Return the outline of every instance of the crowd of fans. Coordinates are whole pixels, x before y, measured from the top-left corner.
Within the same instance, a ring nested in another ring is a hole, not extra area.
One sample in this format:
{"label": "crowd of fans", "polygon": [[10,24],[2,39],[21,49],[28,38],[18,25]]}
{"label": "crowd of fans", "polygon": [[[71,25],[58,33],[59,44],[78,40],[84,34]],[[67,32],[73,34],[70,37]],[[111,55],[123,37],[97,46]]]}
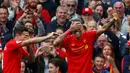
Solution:
{"label": "crowd of fans", "polygon": [[130,0],[0,0],[0,73],[130,73]]}

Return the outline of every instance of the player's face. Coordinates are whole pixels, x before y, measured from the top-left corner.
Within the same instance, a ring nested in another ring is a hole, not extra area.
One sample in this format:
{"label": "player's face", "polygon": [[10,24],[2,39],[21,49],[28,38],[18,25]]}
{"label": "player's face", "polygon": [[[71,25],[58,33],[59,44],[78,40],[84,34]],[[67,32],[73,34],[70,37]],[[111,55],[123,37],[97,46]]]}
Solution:
{"label": "player's face", "polygon": [[[74,30],[74,34],[76,38],[80,38],[82,34],[82,29],[81,28],[77,29],[75,32]],[[82,25],[80,21],[74,21],[74,25],[81,25],[82,28]]]}
{"label": "player's face", "polygon": [[20,36],[21,40],[21,41],[26,40],[30,38],[29,32],[25,31],[21,34],[21,38]]}

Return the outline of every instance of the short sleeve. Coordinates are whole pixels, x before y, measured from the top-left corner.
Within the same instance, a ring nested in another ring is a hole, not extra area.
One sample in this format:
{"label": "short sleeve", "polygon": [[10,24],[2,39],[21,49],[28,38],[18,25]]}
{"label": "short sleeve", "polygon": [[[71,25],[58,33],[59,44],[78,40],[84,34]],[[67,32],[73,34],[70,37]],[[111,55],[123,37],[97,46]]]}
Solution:
{"label": "short sleeve", "polygon": [[62,42],[62,48],[63,46],[66,50],[68,48],[71,40],[71,35],[68,35]]}
{"label": "short sleeve", "polygon": [[7,50],[11,51],[16,49],[20,48],[20,47],[22,43],[22,41],[13,41],[15,40],[9,42],[9,44],[8,42],[6,46]]}
{"label": "short sleeve", "polygon": [[91,30],[93,31],[88,31],[86,32],[87,36],[91,37],[89,38],[94,38],[95,41],[96,39],[97,31],[95,30]]}
{"label": "short sleeve", "polygon": [[23,55],[23,57],[29,56],[29,53],[26,51],[28,50],[26,50],[22,48],[20,49]]}

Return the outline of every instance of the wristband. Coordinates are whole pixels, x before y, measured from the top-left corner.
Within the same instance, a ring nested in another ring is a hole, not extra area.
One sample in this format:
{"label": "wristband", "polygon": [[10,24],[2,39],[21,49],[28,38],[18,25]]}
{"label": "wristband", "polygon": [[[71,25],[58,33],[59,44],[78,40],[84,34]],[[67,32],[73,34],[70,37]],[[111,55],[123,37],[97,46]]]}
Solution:
{"label": "wristband", "polygon": [[67,35],[70,34],[70,30],[68,30],[64,33]]}

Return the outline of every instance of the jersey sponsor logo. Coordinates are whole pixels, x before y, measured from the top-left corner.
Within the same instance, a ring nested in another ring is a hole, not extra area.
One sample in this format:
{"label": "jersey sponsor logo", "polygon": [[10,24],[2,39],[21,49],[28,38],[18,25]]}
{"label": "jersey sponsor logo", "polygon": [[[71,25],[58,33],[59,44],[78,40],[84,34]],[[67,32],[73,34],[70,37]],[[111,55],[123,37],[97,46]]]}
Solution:
{"label": "jersey sponsor logo", "polygon": [[74,52],[79,52],[83,50],[87,50],[88,49],[88,45],[87,44],[82,46],[81,46],[77,48],[72,48],[71,50]]}

